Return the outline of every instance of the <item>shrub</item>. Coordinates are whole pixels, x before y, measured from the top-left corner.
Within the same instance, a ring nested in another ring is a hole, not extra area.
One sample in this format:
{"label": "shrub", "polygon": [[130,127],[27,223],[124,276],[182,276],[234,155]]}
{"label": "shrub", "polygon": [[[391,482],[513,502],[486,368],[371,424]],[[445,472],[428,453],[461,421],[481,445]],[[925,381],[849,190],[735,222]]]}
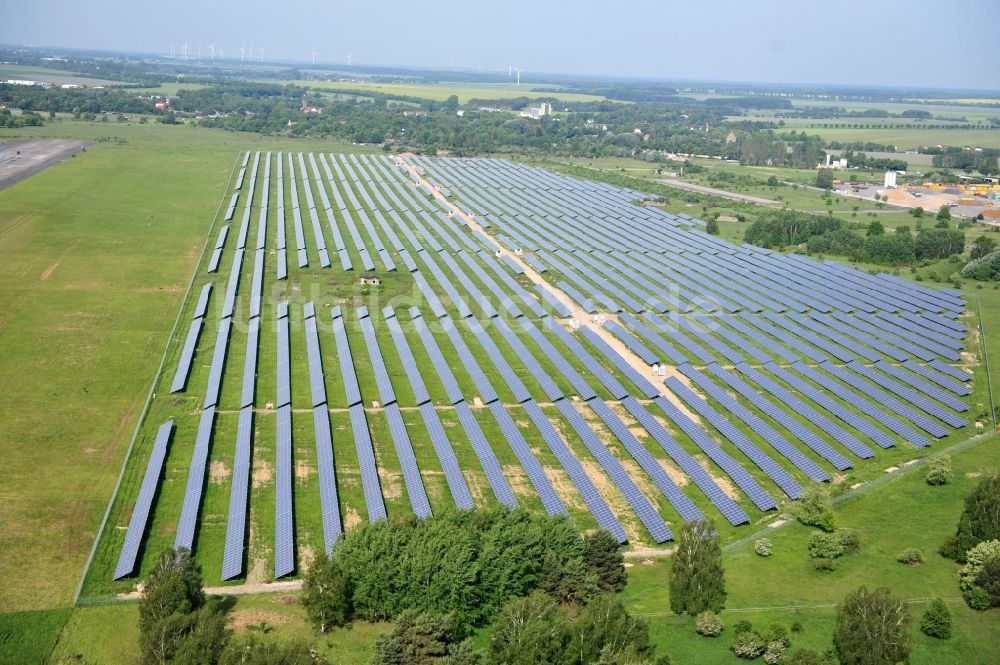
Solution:
{"label": "shrub", "polygon": [[802,633],[804,628],[800,621],[796,621],[791,624],[791,632],[797,634]]}
{"label": "shrub", "polygon": [[980,587],[974,586],[971,590],[963,595],[967,603],[970,608],[979,611],[983,611],[989,609],[991,605],[991,601],[988,593]]}
{"label": "shrub", "polygon": [[753,630],[752,623],[747,620],[741,620],[734,624],[733,629],[736,634],[751,632]]}
{"label": "shrub", "polygon": [[763,655],[763,661],[769,665],[778,665],[784,661],[784,657],[786,646],[783,642],[768,642]]}
{"label": "shrub", "polygon": [[799,648],[789,654],[784,661],[784,665],[833,665],[833,662],[817,652],[813,650],[804,648]]}
{"label": "shrub", "polygon": [[754,541],[754,550],[759,556],[766,557],[771,556],[773,549],[772,544],[770,540],[766,538],[762,538]]}
{"label": "shrub", "polygon": [[836,559],[830,558],[821,557],[813,559],[814,568],[817,570],[826,572],[834,570],[836,567]]}
{"label": "shrub", "polygon": [[922,616],[920,624],[920,630],[929,636],[941,639],[949,639],[952,635],[952,622],[950,610],[945,603],[940,597],[936,597],[930,603]]}
{"label": "shrub", "polygon": [[982,542],[971,549],[966,553],[966,565],[960,570],[960,587],[963,592],[969,593],[976,584],[976,578],[989,560],[1000,557],[1000,540],[991,540]]}
{"label": "shrub", "polygon": [[830,505],[830,497],[826,489],[820,485],[813,485],[802,494],[796,504],[795,511],[797,519],[805,525],[814,526],[828,532],[834,529],[834,517]]}
{"label": "shrub", "polygon": [[710,611],[706,611],[697,616],[696,623],[696,631],[703,636],[714,637],[720,635],[724,627],[722,622],[718,615]]}
{"label": "shrub", "polygon": [[787,627],[786,629],[782,624],[772,623],[763,636],[766,642],[771,643],[780,643],[786,647],[790,645],[790,641]]}
{"label": "shrub", "polygon": [[941,456],[931,460],[928,464],[927,472],[925,477],[926,481],[929,485],[936,486],[944,485],[951,482],[953,475],[950,456],[946,455]]}
{"label": "shrub", "polygon": [[820,531],[815,531],[810,534],[808,549],[811,557],[816,558],[834,559],[844,554],[844,547],[839,537],[835,534],[831,534]]}
{"label": "shrub", "polygon": [[897,561],[907,565],[916,566],[923,563],[923,555],[921,550],[916,548],[907,548],[899,553],[897,556]]}
{"label": "shrub", "polygon": [[860,548],[860,540],[858,532],[852,529],[841,529],[837,531],[837,538],[845,554],[853,554],[858,552]]}
{"label": "shrub", "polygon": [[989,597],[990,606],[1000,606],[1000,557],[994,557],[985,561],[985,562],[975,579],[976,588],[983,590]]}
{"label": "shrub", "polygon": [[767,646],[762,637],[754,631],[739,633],[731,647],[731,649],[737,657],[750,660],[760,657],[764,653]]}

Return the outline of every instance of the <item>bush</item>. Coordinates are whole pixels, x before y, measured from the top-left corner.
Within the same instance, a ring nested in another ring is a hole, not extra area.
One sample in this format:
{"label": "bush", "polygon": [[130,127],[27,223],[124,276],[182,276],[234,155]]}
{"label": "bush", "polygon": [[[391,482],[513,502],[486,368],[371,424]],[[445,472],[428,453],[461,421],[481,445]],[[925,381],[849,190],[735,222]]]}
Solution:
{"label": "bush", "polygon": [[795,634],[802,633],[804,628],[800,621],[796,621],[791,624],[791,632]]}
{"label": "bush", "polygon": [[991,606],[991,600],[988,593],[980,587],[974,586],[971,590],[963,595],[967,603],[970,608],[979,611],[988,610]]}
{"label": "bush", "polygon": [[750,660],[760,657],[764,653],[767,646],[762,637],[757,633],[753,631],[739,633],[731,647],[731,649],[737,657]]}
{"label": "bush", "polygon": [[995,607],[1000,605],[1000,557],[996,556],[986,560],[975,579],[975,585],[977,589],[981,589],[988,595],[990,606]]}
{"label": "bush", "polygon": [[966,565],[960,570],[960,587],[963,592],[968,593],[976,586],[976,578],[989,560],[1000,557],[1000,540],[991,540],[980,543],[966,553]]}
{"label": "bush", "polygon": [[798,648],[787,656],[784,661],[784,665],[834,665],[833,661],[825,657],[819,653],[813,650],[804,648]]}
{"label": "bush", "polygon": [[751,622],[745,619],[739,621],[734,624],[733,629],[735,634],[747,633],[753,631],[753,627]]}
{"label": "bush", "polygon": [[826,533],[819,531],[814,531],[810,535],[808,547],[810,556],[816,558],[834,559],[843,555],[845,551],[839,535]]}
{"label": "bush", "polygon": [[926,481],[929,485],[936,486],[944,485],[950,483],[953,477],[953,473],[950,456],[946,455],[941,456],[931,460],[928,464],[927,472],[925,477]]}
{"label": "bush", "polygon": [[763,655],[763,661],[769,665],[779,665],[784,661],[784,657],[786,646],[783,642],[768,642]]}
{"label": "bush", "polygon": [[967,499],[957,527],[955,549],[958,553],[957,558],[961,562],[966,552],[984,541],[1000,539],[1000,475],[994,474],[983,479]]}
{"label": "bush", "polygon": [[836,566],[836,559],[820,557],[813,559],[814,568],[819,571],[829,572],[835,570]]}
{"label": "bush", "polygon": [[834,527],[834,517],[830,505],[830,499],[828,491],[822,486],[817,484],[812,486],[803,493],[795,504],[795,513],[798,520],[802,523],[809,526],[815,526],[827,532],[832,531]]}
{"label": "bush", "polygon": [[773,549],[772,544],[770,540],[766,538],[762,538],[754,541],[754,550],[759,556],[766,557],[771,556]]}
{"label": "bush", "polygon": [[707,611],[700,614],[696,619],[696,631],[703,636],[716,637],[722,633],[724,627],[722,622],[718,615],[711,611]]}
{"label": "bush", "polygon": [[845,554],[854,554],[858,552],[860,548],[860,540],[858,532],[853,529],[841,529],[836,532],[838,540]]}
{"label": "bush", "polygon": [[920,630],[929,636],[941,639],[949,639],[952,635],[952,622],[950,610],[945,603],[940,597],[936,597],[930,603],[922,616],[920,624]]}
{"label": "bush", "polygon": [[916,548],[907,548],[899,553],[897,556],[897,561],[907,565],[916,566],[923,563],[923,555],[921,550]]}
{"label": "bush", "polygon": [[780,643],[785,647],[790,646],[790,642],[788,630],[783,624],[773,623],[768,628],[763,637],[767,643]]}

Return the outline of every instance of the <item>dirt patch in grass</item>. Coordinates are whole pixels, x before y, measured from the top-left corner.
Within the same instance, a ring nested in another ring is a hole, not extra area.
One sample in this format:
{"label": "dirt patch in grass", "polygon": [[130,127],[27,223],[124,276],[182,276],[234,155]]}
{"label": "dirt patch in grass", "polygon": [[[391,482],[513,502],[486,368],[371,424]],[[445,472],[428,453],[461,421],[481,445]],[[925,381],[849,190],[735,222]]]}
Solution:
{"label": "dirt patch in grass", "polygon": [[386,469],[383,465],[379,465],[378,469],[382,493],[384,498],[388,500],[394,500],[402,497],[404,484],[402,478],[402,473]]}
{"label": "dirt patch in grass", "polygon": [[350,506],[346,506],[344,516],[344,529],[347,531],[362,523],[362,519],[358,511],[354,508]]}
{"label": "dirt patch in grass", "polygon": [[511,464],[502,466],[502,470],[509,483],[514,494],[520,496],[533,496],[537,494],[526,474],[520,465]]}
{"label": "dirt patch in grass", "polygon": [[576,488],[564,470],[560,468],[548,466],[543,467],[545,473],[557,494],[567,508],[583,511],[587,511],[587,507],[583,502]]}
{"label": "dirt patch in grass", "polygon": [[251,610],[239,610],[231,612],[228,616],[227,621],[227,627],[231,630],[238,632],[243,632],[252,627],[257,627],[263,624],[274,626],[282,625],[287,623],[291,620],[285,615],[277,612],[255,609]]}
{"label": "dirt patch in grass", "polygon": [[252,477],[252,487],[257,488],[269,484],[273,481],[273,467],[268,463],[266,459],[258,458],[254,466]]}
{"label": "dirt patch in grass", "polygon": [[[272,581],[271,571],[267,564],[267,556],[259,556],[266,552],[255,552],[256,556],[249,557],[248,566],[249,568],[246,575],[246,582],[249,584],[258,584]],[[249,541],[251,545],[257,541],[257,533],[258,529],[255,520],[251,519],[249,533]]]}
{"label": "dirt patch in grass", "polygon": [[690,481],[688,476],[666,459],[659,459],[658,461],[672,481],[679,487],[685,487]]}
{"label": "dirt patch in grass", "polygon": [[300,480],[307,480],[313,474],[313,470],[306,460],[302,459],[297,459],[295,463],[295,477]]}
{"label": "dirt patch in grass", "polygon": [[463,474],[471,496],[476,505],[482,505],[488,501],[493,495],[492,489],[488,482],[480,475],[466,470]]}
{"label": "dirt patch in grass", "polygon": [[702,466],[712,479],[728,497],[737,502],[740,500],[740,496],[733,486],[729,479],[724,477],[712,474],[708,461],[703,455],[696,455],[694,459]]}
{"label": "dirt patch in grass", "polygon": [[633,519],[634,513],[628,503],[606,475],[602,467],[594,461],[587,459],[580,459],[581,464],[591,481],[617,517],[630,542],[640,542],[641,534],[639,527]]}
{"label": "dirt patch in grass", "polygon": [[209,478],[211,483],[216,484],[223,484],[230,477],[231,472],[224,462],[220,461],[212,461],[209,470]]}

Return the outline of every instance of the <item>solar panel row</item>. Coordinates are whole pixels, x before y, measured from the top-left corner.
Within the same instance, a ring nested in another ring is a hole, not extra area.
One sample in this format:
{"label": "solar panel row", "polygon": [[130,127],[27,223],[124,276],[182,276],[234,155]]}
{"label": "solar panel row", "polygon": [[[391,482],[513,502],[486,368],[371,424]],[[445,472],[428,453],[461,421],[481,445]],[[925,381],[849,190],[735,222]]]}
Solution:
{"label": "solar panel row", "polygon": [[130,575],[134,572],[138,551],[144,536],[149,515],[156,493],[173,427],[173,420],[168,420],[159,427],[152,447],[138,495],[133,508],[118,561],[114,573],[113,579],[117,580]]}

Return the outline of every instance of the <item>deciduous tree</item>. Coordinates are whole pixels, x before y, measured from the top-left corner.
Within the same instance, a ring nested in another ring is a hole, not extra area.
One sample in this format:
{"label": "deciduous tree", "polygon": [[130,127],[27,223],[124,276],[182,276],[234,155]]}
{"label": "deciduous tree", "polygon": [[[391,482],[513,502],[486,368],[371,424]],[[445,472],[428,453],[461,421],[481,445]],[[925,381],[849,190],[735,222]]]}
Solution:
{"label": "deciduous tree", "polygon": [[910,617],[905,605],[884,586],[870,592],[866,587],[862,587],[848,594],[838,607],[834,643],[841,662],[845,665],[888,665],[905,661],[911,648],[911,640],[909,631]]}
{"label": "deciduous tree", "polygon": [[678,535],[677,548],[672,557],[670,580],[670,596],[671,610],[678,614],[686,613],[695,616],[707,610],[718,612],[723,608],[726,596],[724,573],[718,535],[709,521],[697,520],[683,524]]}

